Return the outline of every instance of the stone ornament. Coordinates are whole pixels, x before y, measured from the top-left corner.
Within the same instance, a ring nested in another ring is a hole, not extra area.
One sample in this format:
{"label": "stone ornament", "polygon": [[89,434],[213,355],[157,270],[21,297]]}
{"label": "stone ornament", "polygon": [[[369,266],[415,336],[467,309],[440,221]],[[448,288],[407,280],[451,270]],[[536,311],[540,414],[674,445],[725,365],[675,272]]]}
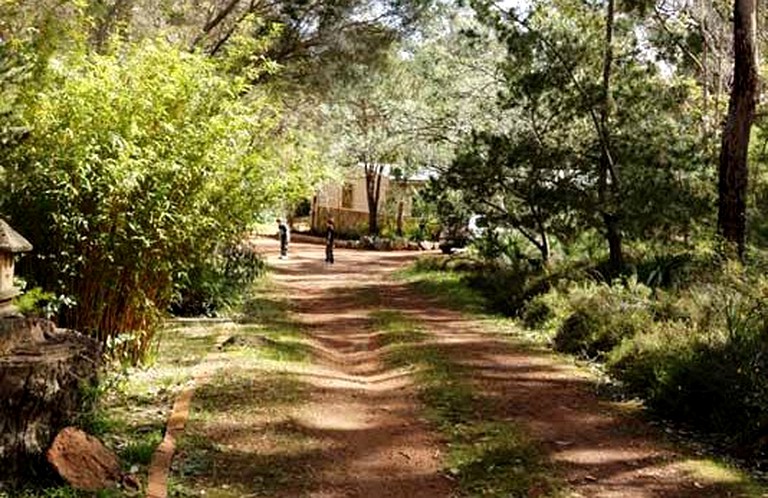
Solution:
{"label": "stone ornament", "polygon": [[14,258],[17,253],[32,251],[32,245],[23,237],[6,223],[4,220],[0,219],[0,317],[11,316],[15,315],[16,311],[12,304],[12,299],[20,293],[20,290],[13,285],[14,273]]}

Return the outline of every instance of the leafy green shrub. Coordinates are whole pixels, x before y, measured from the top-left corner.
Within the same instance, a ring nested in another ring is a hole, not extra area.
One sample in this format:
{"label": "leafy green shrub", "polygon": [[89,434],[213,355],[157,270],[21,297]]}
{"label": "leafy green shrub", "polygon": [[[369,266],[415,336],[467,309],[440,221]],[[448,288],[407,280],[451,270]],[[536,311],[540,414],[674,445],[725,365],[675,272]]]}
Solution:
{"label": "leafy green shrub", "polygon": [[181,49],[163,40],[147,40],[132,44],[114,44],[114,49],[100,54],[74,49],[56,57],[55,64],[41,68],[37,79],[19,97],[19,117],[29,128],[25,139],[0,156],[0,167],[5,179],[0,209],[36,248],[19,263],[19,272],[35,286],[73,299],[76,305],[60,313],[60,324],[92,335],[105,344],[114,337],[133,334],[140,340],[121,342],[135,362],[148,350],[160,311],[167,309],[182,276],[214,254],[217,247],[239,241],[251,221],[277,196],[297,196],[317,173],[298,171],[308,165],[298,157],[286,167],[281,148],[291,148],[292,153],[304,154],[289,135],[275,132],[280,113],[270,97],[250,88],[249,79],[221,70],[225,62]]}
{"label": "leafy green shrub", "polygon": [[615,283],[611,285],[599,283],[572,289],[569,297],[572,313],[561,323],[553,342],[556,350],[591,358],[599,357],[610,351],[624,340],[653,327],[652,316],[648,308],[650,289],[633,281],[625,283]]}
{"label": "leafy green shrub", "polygon": [[552,281],[547,275],[542,273],[536,264],[526,258],[514,258],[503,264],[499,262],[479,266],[482,270],[473,272],[466,277],[469,284],[484,294],[488,299],[493,309],[509,316],[516,316],[520,314],[526,302],[535,296],[544,293],[551,287]]}
{"label": "leafy green shrub", "polygon": [[20,313],[26,315],[36,315],[48,317],[49,303],[53,302],[56,296],[52,293],[43,291],[41,287],[35,287],[25,292],[21,295],[14,299],[14,304]]}
{"label": "leafy green shrub", "polygon": [[179,316],[214,316],[223,310],[234,305],[243,293],[264,270],[265,264],[254,248],[246,244],[238,244],[230,247],[193,266],[183,274],[183,279],[179,280],[177,296],[171,304],[170,311]]}
{"label": "leafy green shrub", "polygon": [[437,272],[445,270],[445,265],[448,260],[447,258],[441,257],[426,256],[424,257],[419,257],[412,265],[410,271],[417,274],[420,273]]}
{"label": "leafy green shrub", "polygon": [[525,326],[532,329],[541,327],[549,320],[555,316],[555,312],[550,306],[543,295],[535,297],[524,306],[521,318]]}
{"label": "leafy green shrub", "polygon": [[711,301],[701,303],[700,320],[663,322],[650,333],[640,334],[625,342],[608,356],[608,369],[613,376],[622,381],[630,392],[645,399],[649,407],[666,417],[673,418],[709,431],[730,434],[754,449],[765,444],[765,437],[768,432],[768,348],[768,312],[761,283],[751,288],[710,288]]}
{"label": "leafy green shrub", "polygon": [[691,307],[691,303],[689,297],[690,292],[674,293],[666,292],[657,288],[654,292],[654,298],[649,304],[651,313],[653,314],[654,320],[661,322],[666,321],[689,321],[693,319],[695,312]]}
{"label": "leafy green shrub", "polygon": [[130,467],[132,464],[149,465],[156,449],[163,439],[163,435],[162,430],[154,429],[133,435],[120,450],[120,456],[124,466]]}
{"label": "leafy green shrub", "polygon": [[671,254],[667,253],[655,254],[650,257],[646,257],[634,265],[634,270],[639,281],[652,288],[677,289],[684,289],[695,285],[699,283],[712,281],[717,275],[720,269],[717,257],[709,248],[701,247],[691,252],[675,253]]}
{"label": "leafy green shrub", "polygon": [[[366,223],[361,223],[353,226],[340,227],[336,229],[336,234],[337,238],[347,240],[359,240],[363,237],[367,235],[369,231]],[[320,235],[325,235],[324,229],[320,229]]]}

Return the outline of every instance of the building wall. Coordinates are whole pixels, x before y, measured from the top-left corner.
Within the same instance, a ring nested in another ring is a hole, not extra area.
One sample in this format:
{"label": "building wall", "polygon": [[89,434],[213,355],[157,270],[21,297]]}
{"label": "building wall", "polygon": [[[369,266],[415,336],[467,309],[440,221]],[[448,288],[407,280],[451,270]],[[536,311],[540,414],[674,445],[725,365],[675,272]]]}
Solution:
{"label": "building wall", "polygon": [[[343,184],[331,183],[324,185],[317,193],[313,203],[311,221],[313,230],[320,231],[324,230],[327,218],[332,215],[338,231],[358,230],[363,226],[367,227],[368,219],[368,205],[364,172],[359,174],[348,178]],[[405,220],[411,216],[412,208],[412,197],[417,185],[413,183],[407,183],[404,188],[387,177],[382,177],[379,206],[379,217],[380,223],[385,223],[388,217],[395,217],[397,213],[385,213],[389,197],[396,196],[403,200],[403,216]],[[348,205],[344,205],[345,185],[351,190],[350,201]]]}
{"label": "building wall", "polygon": [[[365,177],[364,175],[356,175],[356,176],[348,178],[342,183],[330,183],[323,186],[317,193],[317,206],[322,207],[341,209],[348,209],[359,211],[368,212],[368,208]],[[380,198],[382,203],[387,198],[390,188],[390,181],[387,177],[383,177],[381,183]],[[343,192],[345,185],[350,185],[352,192],[351,204],[347,206],[343,206]]]}

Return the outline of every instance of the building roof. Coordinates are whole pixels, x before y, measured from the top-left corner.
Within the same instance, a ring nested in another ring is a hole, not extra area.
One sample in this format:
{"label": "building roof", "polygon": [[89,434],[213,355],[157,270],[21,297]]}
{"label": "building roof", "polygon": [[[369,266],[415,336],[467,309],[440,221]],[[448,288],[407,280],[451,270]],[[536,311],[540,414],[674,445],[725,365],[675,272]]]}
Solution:
{"label": "building roof", "polygon": [[0,252],[24,252],[31,251],[33,247],[28,241],[6,223],[4,220],[0,219]]}

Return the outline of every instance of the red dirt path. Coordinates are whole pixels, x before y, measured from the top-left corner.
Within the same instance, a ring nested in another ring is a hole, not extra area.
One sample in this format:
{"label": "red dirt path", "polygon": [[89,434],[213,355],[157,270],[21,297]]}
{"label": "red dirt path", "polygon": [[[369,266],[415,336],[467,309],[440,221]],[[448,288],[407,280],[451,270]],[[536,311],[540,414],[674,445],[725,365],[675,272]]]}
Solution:
{"label": "red dirt path", "polygon": [[468,371],[477,389],[489,397],[488,416],[518,422],[539,440],[572,489],[569,496],[641,498],[652,497],[710,497],[733,496],[721,482],[691,474],[690,457],[670,449],[656,429],[640,421],[620,405],[599,400],[589,375],[564,360],[483,331],[482,322],[445,308],[391,278],[392,271],[413,260],[415,254],[336,250],[336,265],[324,265],[323,246],[292,243],[288,260],[278,260],[276,241],[262,239],[257,244],[268,254],[275,278],[294,305],[298,316],[317,346],[320,366],[305,373],[302,379],[314,386],[311,401],[295,420],[307,433],[335,441],[335,451],[328,453],[324,460],[312,462],[313,497],[453,497],[455,484],[441,473],[441,442],[420,417],[418,401],[407,373],[387,371],[381,364],[368,317],[370,311],[381,308],[398,310],[420,321],[435,337],[436,343],[456,361],[471,367]]}

